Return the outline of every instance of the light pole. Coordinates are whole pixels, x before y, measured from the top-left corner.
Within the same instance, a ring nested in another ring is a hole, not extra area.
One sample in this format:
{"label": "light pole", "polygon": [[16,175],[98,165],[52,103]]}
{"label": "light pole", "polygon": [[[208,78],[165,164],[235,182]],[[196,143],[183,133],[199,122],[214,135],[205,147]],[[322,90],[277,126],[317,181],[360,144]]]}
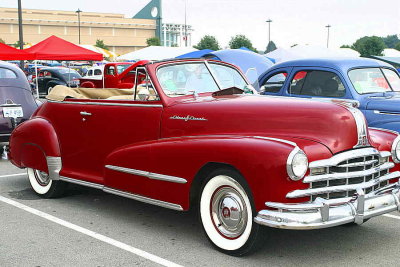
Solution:
{"label": "light pole", "polygon": [[[23,37],[23,33],[22,16],[22,9],[21,0],[18,0],[18,14],[19,32],[19,46],[20,50],[23,50],[23,44],[24,46]],[[21,69],[25,68],[24,67],[24,61],[22,60],[21,59],[20,64]]]}
{"label": "light pole", "polygon": [[329,25],[324,26],[327,28],[327,48],[329,48],[329,39],[330,29],[331,25],[327,24]]}
{"label": "light pole", "polygon": [[184,0],[185,4],[185,13],[184,11],[185,16],[184,29],[184,33],[185,47],[187,47],[188,40],[186,39],[188,39],[187,34],[187,0]]}
{"label": "light pole", "polygon": [[272,21],[273,20],[269,19],[266,21],[268,24],[268,46],[271,40],[270,36],[271,32],[270,27]]}
{"label": "light pole", "polygon": [[75,12],[78,14],[78,30],[79,40],[79,44],[81,44],[81,36],[80,21],[80,14],[82,11],[78,8],[79,9]]}

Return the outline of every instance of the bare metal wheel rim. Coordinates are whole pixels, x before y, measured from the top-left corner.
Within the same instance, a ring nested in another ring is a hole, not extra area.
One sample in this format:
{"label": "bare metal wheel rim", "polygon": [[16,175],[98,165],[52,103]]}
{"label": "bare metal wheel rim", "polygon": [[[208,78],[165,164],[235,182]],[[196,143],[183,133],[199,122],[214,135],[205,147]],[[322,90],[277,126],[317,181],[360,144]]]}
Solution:
{"label": "bare metal wheel rim", "polygon": [[38,170],[34,170],[34,175],[37,182],[42,186],[47,186],[49,184],[50,180],[50,178],[48,174],[42,171]]}
{"label": "bare metal wheel rim", "polygon": [[232,187],[228,186],[222,186],[215,191],[211,199],[210,208],[211,216],[214,226],[219,233],[224,237],[231,239],[235,239],[241,236],[245,230],[247,225],[247,208],[244,200],[240,193]]}

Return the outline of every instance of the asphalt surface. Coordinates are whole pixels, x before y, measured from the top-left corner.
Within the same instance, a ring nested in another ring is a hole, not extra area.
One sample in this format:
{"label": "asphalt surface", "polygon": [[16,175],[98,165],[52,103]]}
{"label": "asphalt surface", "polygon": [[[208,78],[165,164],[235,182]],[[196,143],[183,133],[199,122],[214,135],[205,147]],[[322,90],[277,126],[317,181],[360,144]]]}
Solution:
{"label": "asphalt surface", "polygon": [[[264,228],[262,235],[264,245],[254,254],[240,258],[225,255],[215,250],[208,242],[195,213],[173,211],[105,193],[99,190],[91,189],[74,185],[70,186],[65,197],[57,199],[40,199],[31,189],[25,171],[15,167],[5,160],[0,160],[0,266],[159,266],[151,257],[158,257],[183,266],[354,266],[399,266],[400,214],[394,212],[395,218],[382,216],[375,218],[360,226],[341,226],[328,229],[305,231],[295,231]],[[55,218],[92,232],[92,236],[65,226],[1,200],[1,198],[22,204]],[[151,253],[150,257],[144,257],[139,253],[121,248],[121,244],[145,253]],[[106,238],[114,240],[118,245],[93,237],[99,234]],[[4,176],[11,174],[22,174],[17,176]]]}

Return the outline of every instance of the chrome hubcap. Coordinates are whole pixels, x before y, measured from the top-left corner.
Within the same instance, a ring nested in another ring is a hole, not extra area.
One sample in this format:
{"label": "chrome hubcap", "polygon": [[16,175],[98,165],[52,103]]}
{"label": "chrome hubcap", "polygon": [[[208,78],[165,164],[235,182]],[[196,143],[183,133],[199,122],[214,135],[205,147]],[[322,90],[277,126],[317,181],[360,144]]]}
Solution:
{"label": "chrome hubcap", "polygon": [[50,181],[50,178],[48,174],[44,172],[39,170],[35,170],[34,173],[36,181],[41,185],[44,186],[48,185]]}
{"label": "chrome hubcap", "polygon": [[220,234],[228,238],[234,239],[239,237],[244,231],[246,227],[247,221],[247,208],[243,199],[241,196],[234,188],[226,186],[218,189],[214,194],[211,200],[211,214],[214,225]]}

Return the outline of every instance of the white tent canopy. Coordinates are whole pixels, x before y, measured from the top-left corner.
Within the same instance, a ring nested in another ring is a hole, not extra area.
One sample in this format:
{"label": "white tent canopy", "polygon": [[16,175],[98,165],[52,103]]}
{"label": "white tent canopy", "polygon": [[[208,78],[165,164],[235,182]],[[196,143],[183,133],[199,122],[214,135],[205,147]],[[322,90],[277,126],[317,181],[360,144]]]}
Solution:
{"label": "white tent canopy", "polygon": [[264,55],[274,59],[277,63],[290,60],[310,58],[318,58],[341,57],[359,57],[360,55],[358,52],[349,48],[340,48],[332,49],[319,46],[305,45],[298,45],[288,49],[279,48]]}
{"label": "white tent canopy", "polygon": [[99,53],[103,54],[104,57],[113,59],[117,57],[118,55],[115,53],[111,51],[101,48],[97,47],[93,45],[78,45],[89,50]]}
{"label": "white tent canopy", "polygon": [[122,55],[117,58],[119,60],[136,60],[134,61],[141,60],[161,60],[165,59],[174,58],[180,55],[191,52],[198,50],[190,47],[170,47],[154,46],[151,46],[135,51]]}
{"label": "white tent canopy", "polygon": [[386,48],[388,49],[384,49],[383,54],[382,52],[383,56],[388,57],[400,57],[400,51],[397,50],[392,48]]}

